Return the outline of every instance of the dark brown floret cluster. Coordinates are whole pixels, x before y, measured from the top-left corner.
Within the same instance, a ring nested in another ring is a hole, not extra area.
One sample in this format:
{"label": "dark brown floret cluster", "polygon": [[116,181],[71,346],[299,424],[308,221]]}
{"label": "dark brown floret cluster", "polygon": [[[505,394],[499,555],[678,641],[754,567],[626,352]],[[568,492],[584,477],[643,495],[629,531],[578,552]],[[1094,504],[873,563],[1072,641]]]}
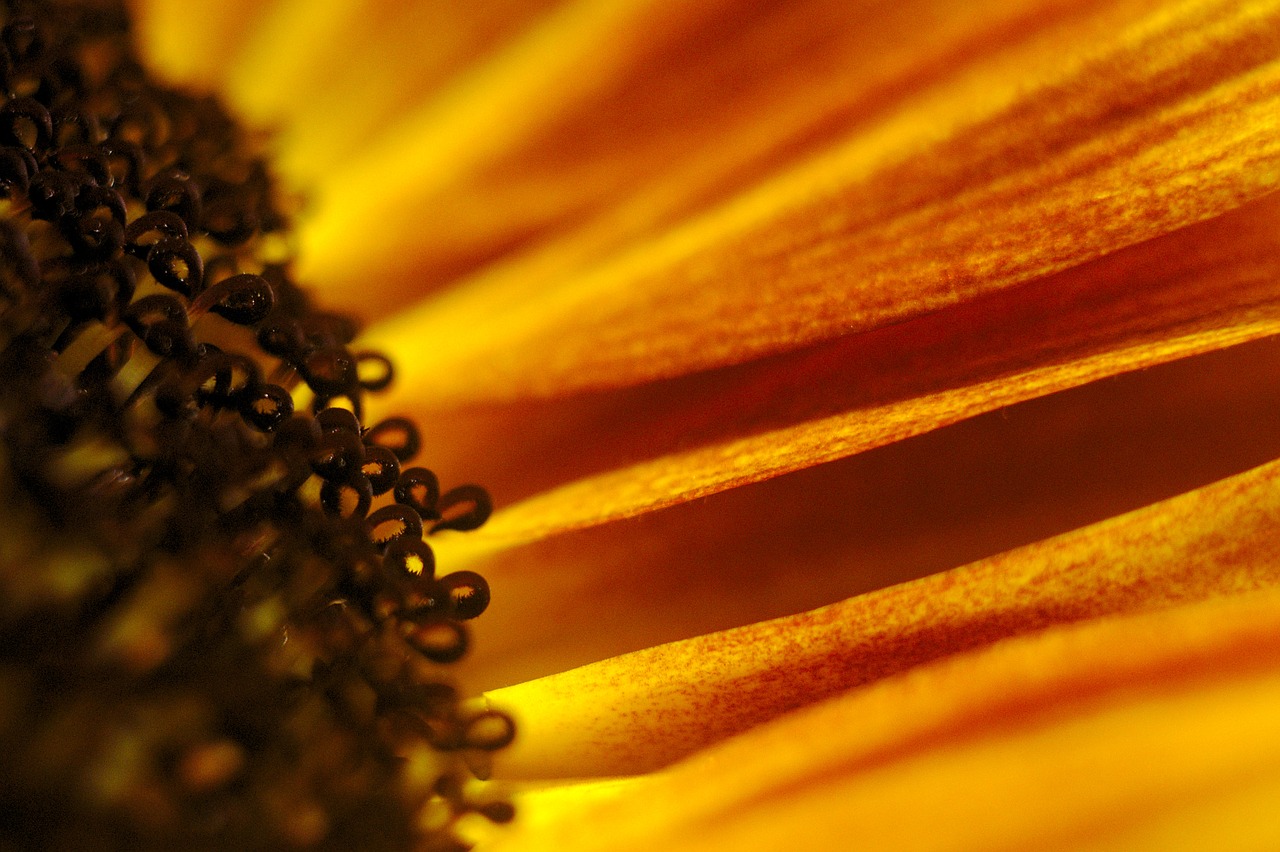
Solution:
{"label": "dark brown floret cluster", "polygon": [[0,29],[0,848],[115,849],[460,849],[456,823],[471,814],[505,822],[511,807],[477,789],[488,753],[508,743],[514,731],[507,716],[462,702],[444,667],[466,652],[466,621],[483,612],[490,596],[483,578],[467,571],[438,576],[425,535],[482,525],[491,510],[486,492],[472,485],[441,492],[434,474],[412,463],[422,441],[414,424],[399,417],[364,426],[364,396],[389,384],[393,367],[383,355],[354,349],[355,323],[317,309],[288,276],[288,218],[251,139],[213,101],[156,86],[130,53],[125,15],[113,4],[9,3]]}

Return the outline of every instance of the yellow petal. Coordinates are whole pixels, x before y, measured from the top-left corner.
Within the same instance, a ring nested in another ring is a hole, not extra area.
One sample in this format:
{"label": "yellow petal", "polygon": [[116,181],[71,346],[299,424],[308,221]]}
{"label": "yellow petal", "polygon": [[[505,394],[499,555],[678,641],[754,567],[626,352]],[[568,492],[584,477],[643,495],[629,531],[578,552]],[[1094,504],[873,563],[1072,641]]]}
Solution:
{"label": "yellow petal", "polygon": [[501,759],[500,768],[510,774],[577,776],[618,774],[653,769],[723,738],[821,698],[942,656],[1055,624],[1273,586],[1280,577],[1280,545],[1275,534],[1280,517],[1280,466],[1278,462],[1124,516],[958,569],[852,599],[816,611],[648,649],[492,693],[492,700],[515,710],[524,735]]}
{"label": "yellow petal", "polygon": [[[467,228],[477,217],[477,205],[446,212],[434,201],[441,190],[457,189],[458,179],[536,136],[565,112],[590,100],[600,88],[623,82],[630,68],[661,48],[671,32],[682,33],[723,2],[672,4],[643,0],[572,0],[554,5],[517,36],[493,51],[389,127],[348,161],[315,176],[309,187],[321,196],[320,215],[304,229],[305,272],[333,286],[339,303],[355,299],[366,315],[376,306],[387,307],[420,283],[399,277],[370,290],[365,283],[371,278],[386,279],[386,266],[409,249],[418,257],[436,247],[429,245],[432,232],[452,227]],[[334,251],[334,236],[357,233],[360,241],[344,240],[349,250]]]}
{"label": "yellow petal", "polygon": [[276,171],[312,198],[320,179],[352,158],[368,152],[403,115],[422,108],[471,63],[498,48],[555,3],[550,0],[478,0],[464,4],[432,2],[404,3],[393,0],[285,0],[173,5],[162,0],[135,0],[140,45],[151,64],[174,82],[219,91],[244,119],[275,129]]}
{"label": "yellow petal", "polygon": [[936,663],[789,716],[631,786],[607,801],[493,848],[548,849],[761,849],[820,846],[834,837],[849,837],[867,848],[908,850],[1270,848],[1279,837],[1267,795],[1280,787],[1280,728],[1273,711],[1280,698],[1280,597],[1271,591],[1048,631]]}
{"label": "yellow petal", "polygon": [[[1280,102],[1280,10],[1273,3],[1188,2],[1148,13],[1113,31],[1090,32],[1090,50],[1080,53],[1080,31],[1034,40],[1012,56],[1001,52],[831,146],[830,150],[703,214],[569,276],[548,281],[500,271],[393,320],[380,338],[430,341],[432,356],[406,365],[407,384],[437,399],[496,399],[626,385],[736,363],[901,321],[1042,276],[1224,212],[1274,189],[1280,179],[1280,137],[1273,128]],[[392,283],[386,276],[359,277],[360,299],[374,299]]]}
{"label": "yellow petal", "polygon": [[278,169],[294,185],[313,189],[321,177],[372,146],[392,128],[403,114],[417,109],[477,57],[496,49],[552,4],[546,0],[480,0],[464,4],[353,0],[320,4],[299,0],[282,4],[239,51],[224,84],[231,102],[251,119],[280,127]]}
{"label": "yellow petal", "polygon": [[[632,516],[837,459],[933,430],[975,415],[1110,376],[1280,332],[1280,308],[1275,298],[1280,274],[1280,197],[1273,196],[1237,211],[1024,286],[786,358],[703,377],[675,387],[653,389],[593,413],[616,420],[589,430],[600,438],[584,448],[569,427],[531,444],[524,466],[562,474],[574,468],[589,475],[568,484],[536,479],[537,495],[498,513],[488,526],[459,544],[477,550],[507,547]],[[477,435],[464,448],[481,457],[480,440],[498,446],[485,473],[499,496],[523,468],[502,447],[498,434],[517,423],[537,422],[540,409],[516,410],[486,433],[460,420],[452,428]],[[598,467],[628,455],[639,460],[613,470]]]}
{"label": "yellow petal", "polygon": [[214,90],[223,82],[228,61],[270,4],[255,0],[195,0],[179,4],[159,0],[131,0],[130,5],[140,52],[147,58],[148,66],[173,83],[205,90]]}

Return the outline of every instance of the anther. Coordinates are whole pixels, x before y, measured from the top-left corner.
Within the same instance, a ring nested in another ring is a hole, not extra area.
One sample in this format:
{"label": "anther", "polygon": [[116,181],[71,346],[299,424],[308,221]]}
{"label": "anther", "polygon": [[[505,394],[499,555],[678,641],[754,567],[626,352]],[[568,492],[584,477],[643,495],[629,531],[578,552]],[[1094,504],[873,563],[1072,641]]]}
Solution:
{"label": "anther", "polygon": [[144,168],[145,156],[137,144],[116,138],[103,141],[97,146],[103,155],[110,174],[109,185],[134,193],[138,190],[139,177]]}
{"label": "anther", "polygon": [[486,490],[476,485],[464,485],[453,488],[440,497],[438,504],[438,515],[442,518],[431,527],[430,532],[434,533],[443,530],[467,531],[477,529],[487,521],[492,512],[492,501]]}
{"label": "anther", "polygon": [[384,447],[392,452],[401,463],[408,462],[418,453],[421,447],[420,435],[415,425],[404,417],[393,417],[385,420],[367,430],[363,436],[366,443]]}
{"label": "anther", "polygon": [[[62,164],[68,161],[62,155],[74,148],[88,148],[92,150],[92,143],[96,142],[100,135],[100,129],[93,117],[61,105],[50,111],[52,127],[52,146],[59,149],[58,162]],[[104,185],[110,173],[105,169],[105,162],[99,154],[103,179],[98,181]]]}
{"label": "anther", "polygon": [[375,511],[365,520],[369,538],[378,548],[382,549],[399,540],[411,540],[420,539],[423,528],[421,519],[410,507],[399,504],[391,504]]}
{"label": "anther", "polygon": [[263,432],[271,432],[276,430],[280,424],[288,420],[293,414],[293,397],[285,390],[277,385],[265,384],[242,396],[239,401],[238,410],[245,421],[254,428]]}
{"label": "anther", "polygon": [[395,485],[394,494],[396,502],[410,506],[425,520],[436,520],[440,518],[437,506],[440,494],[438,480],[435,473],[425,468],[415,467],[403,471]]}
{"label": "anther", "polygon": [[186,307],[175,297],[164,294],[153,294],[133,301],[124,312],[122,319],[139,337],[143,336],[149,326],[163,319],[186,324]]}
{"label": "anther", "polygon": [[430,581],[434,579],[435,561],[434,554],[429,545],[420,539],[414,539],[406,537],[389,543],[383,557],[383,567],[398,578],[410,577]]}
{"label": "anther", "polygon": [[486,710],[472,717],[465,725],[464,741],[467,747],[488,751],[503,749],[513,741],[515,734],[515,727],[510,717],[498,711]]}
{"label": "anther", "polygon": [[392,452],[382,447],[372,446],[366,448],[364,464],[361,471],[369,478],[375,497],[391,490],[398,482],[400,475],[400,469],[399,462]]}
{"label": "anther", "polygon": [[257,334],[257,342],[262,349],[269,354],[286,359],[293,360],[305,345],[301,329],[295,321],[283,318],[277,319],[269,319],[259,327]]}
{"label": "anther", "polygon": [[145,260],[155,244],[167,239],[187,240],[188,232],[184,221],[171,211],[162,210],[149,213],[139,217],[129,224],[125,231],[125,251]]}
{"label": "anther", "polygon": [[32,218],[53,222],[57,222],[74,211],[76,199],[81,185],[71,174],[50,170],[43,170],[32,179],[28,187],[28,195],[32,208]]}
{"label": "anther", "polygon": [[317,350],[306,356],[298,367],[305,381],[317,394],[332,397],[345,394],[353,386],[355,376],[354,361],[346,351],[337,347]]}
{"label": "anther", "polygon": [[314,452],[311,465],[316,474],[329,481],[344,482],[364,464],[364,446],[357,436],[351,432],[343,430],[332,430],[324,432],[320,435],[317,448]]}
{"label": "anther", "polygon": [[251,237],[257,229],[259,223],[255,212],[246,203],[246,199],[237,194],[234,189],[229,189],[209,197],[207,193],[203,209],[202,227],[216,240],[226,246],[233,247],[241,245]]}
{"label": "anther", "polygon": [[201,220],[200,194],[189,178],[172,175],[166,175],[155,178],[146,197],[146,206],[149,211],[169,211],[180,217],[190,229],[199,225]]}
{"label": "anther", "polygon": [[460,620],[471,620],[482,614],[487,608],[490,602],[490,588],[482,576],[470,571],[457,571],[442,577],[439,581],[442,590],[449,598],[451,615]]}
{"label": "anther", "polygon": [[368,477],[356,472],[344,482],[325,481],[321,487],[320,496],[321,505],[327,514],[345,519],[361,519],[367,515],[373,495]]}
{"label": "anther", "polygon": [[356,436],[360,435],[360,424],[357,418],[351,411],[341,408],[326,408],[316,414],[315,420],[322,432],[344,431]]}
{"label": "anther", "polygon": [[203,260],[196,250],[185,238],[169,237],[155,244],[150,250],[147,256],[148,269],[158,284],[187,296],[191,296],[200,291],[203,274]]}
{"label": "anther", "polygon": [[243,273],[226,278],[207,288],[192,304],[192,313],[198,313],[206,309],[238,325],[253,325],[262,321],[274,307],[275,296],[269,284],[261,275]]}
{"label": "anther", "polygon": [[475,808],[477,812],[496,824],[505,824],[511,822],[515,816],[515,809],[510,803],[502,801],[483,803]]}
{"label": "anther", "polygon": [[126,215],[124,201],[114,190],[90,184],[81,184],[74,200],[74,209],[62,218],[59,223],[63,235],[74,251],[78,264],[111,262],[118,254],[123,242],[124,224]]}
{"label": "anther", "polygon": [[261,372],[256,362],[242,355],[234,353],[213,352],[203,357],[188,375],[187,380],[193,387],[197,399],[203,404],[212,404],[219,407],[237,407],[243,398],[252,397],[260,382]]}
{"label": "anther", "polygon": [[0,110],[0,143],[7,145],[17,145],[30,152],[38,154],[46,150],[51,142],[53,131],[52,119],[47,109],[39,101],[29,97],[20,97],[9,100]]}
{"label": "anther", "polygon": [[[455,662],[463,657],[468,649],[469,639],[465,626],[455,622],[430,617],[420,622],[407,619],[404,623],[405,640],[409,645],[428,659],[437,663],[446,664]],[[437,740],[436,745],[444,744]]]}
{"label": "anther", "polygon": [[195,344],[189,328],[183,320],[162,319],[145,327],[139,337],[143,344],[153,353],[162,358],[185,358],[193,352]]}
{"label": "anther", "polygon": [[357,333],[357,328],[351,318],[341,315],[322,312],[317,312],[306,318],[306,330],[308,335],[313,337],[318,345],[333,346],[344,346],[353,341]]}
{"label": "anther", "polygon": [[381,353],[373,352],[362,352],[355,355],[357,375],[360,386],[366,391],[375,392],[383,390],[391,384],[394,378],[394,367],[390,359]]}

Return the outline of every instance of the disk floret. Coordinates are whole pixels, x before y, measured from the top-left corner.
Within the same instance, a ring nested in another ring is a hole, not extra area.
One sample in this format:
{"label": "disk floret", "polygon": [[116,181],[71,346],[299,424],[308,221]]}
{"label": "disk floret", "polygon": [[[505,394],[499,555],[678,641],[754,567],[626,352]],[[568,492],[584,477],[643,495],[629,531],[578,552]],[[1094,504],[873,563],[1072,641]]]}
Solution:
{"label": "disk floret", "polygon": [[456,822],[471,812],[503,822],[512,811],[480,789],[487,754],[509,743],[514,730],[504,714],[463,702],[445,667],[468,649],[467,621],[485,610],[489,587],[472,571],[437,576],[428,536],[481,526],[492,508],[484,490],[467,484],[442,492],[433,472],[413,463],[423,441],[415,424],[401,417],[365,424],[365,397],[392,382],[393,366],[384,354],[359,350],[352,319],[317,309],[290,277],[289,218],[252,139],[212,100],[157,86],[130,53],[125,15],[114,7],[37,4],[8,9],[0,36],[0,680],[0,833],[3,843],[54,848],[210,848],[457,849]]}

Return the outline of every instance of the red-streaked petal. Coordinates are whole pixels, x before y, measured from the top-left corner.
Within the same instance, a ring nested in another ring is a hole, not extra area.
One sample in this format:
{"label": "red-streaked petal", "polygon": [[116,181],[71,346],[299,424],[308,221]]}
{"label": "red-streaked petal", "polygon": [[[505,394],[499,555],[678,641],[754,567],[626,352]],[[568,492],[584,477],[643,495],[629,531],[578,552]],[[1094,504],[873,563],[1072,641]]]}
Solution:
{"label": "red-streaked petal", "polygon": [[1216,849],[1268,848],[1271,805],[1262,795],[1280,783],[1280,728],[1273,710],[1280,697],[1280,597],[1272,591],[1051,630],[945,660],[810,708],[743,735],[682,764],[622,788],[610,800],[504,839],[517,849],[757,849],[815,845],[836,835],[869,847],[920,850],[1158,848],[1181,825]]}
{"label": "red-streaked petal", "polygon": [[[549,472],[582,471],[589,475],[559,486],[544,473],[539,494],[501,511],[463,546],[486,549],[508,546],[621,519],[837,459],[945,426],[967,417],[1120,373],[1280,332],[1280,312],[1276,300],[1280,278],[1280,197],[1272,197],[1227,215],[1030,284],[809,351],[638,394],[629,410],[625,397],[606,413],[617,423],[594,424],[602,446],[581,442],[566,430],[538,440],[523,461],[496,438],[489,466],[470,475],[490,473],[500,499],[522,468],[538,465]],[[537,410],[522,418],[514,408],[512,422],[495,421],[495,431],[537,422]],[[599,466],[630,457],[631,462],[611,470]],[[406,360],[433,361],[427,354],[407,353]],[[469,432],[464,418],[454,428]]]}
{"label": "red-streaked petal", "polygon": [[[707,212],[578,271],[538,278],[517,267],[497,270],[395,319],[380,337],[431,340],[435,357],[406,366],[406,380],[428,398],[459,401],[503,399],[627,385],[738,363],[922,315],[1073,266],[1237,207],[1277,187],[1280,140],[1270,127],[1280,101],[1280,7],[1203,2],[1167,7],[1101,34],[1081,53],[1081,34],[1031,41],[1016,58],[999,53],[833,144],[824,154],[771,178]],[[361,300],[392,287],[394,278],[364,269],[355,281]],[[340,244],[326,231],[316,246]],[[410,217],[415,237],[425,224]]]}
{"label": "red-streaked petal", "polygon": [[[1267,339],[1051,395],[842,460],[638,517],[498,552],[472,565],[490,580],[494,598],[477,635],[467,683],[480,690],[510,685],[631,651],[804,611],[992,556],[1190,491],[1280,458],[1280,340]],[[463,566],[453,542],[434,542],[443,564]]]}
{"label": "red-streaked petal", "polygon": [[501,760],[509,773],[560,776],[606,775],[650,770],[740,731],[821,698],[937,658],[1052,625],[1274,586],[1280,577],[1280,469],[1279,462],[1126,515],[955,570],[852,599],[819,610],[640,651],[492,693],[494,701],[514,708],[525,735]]}

